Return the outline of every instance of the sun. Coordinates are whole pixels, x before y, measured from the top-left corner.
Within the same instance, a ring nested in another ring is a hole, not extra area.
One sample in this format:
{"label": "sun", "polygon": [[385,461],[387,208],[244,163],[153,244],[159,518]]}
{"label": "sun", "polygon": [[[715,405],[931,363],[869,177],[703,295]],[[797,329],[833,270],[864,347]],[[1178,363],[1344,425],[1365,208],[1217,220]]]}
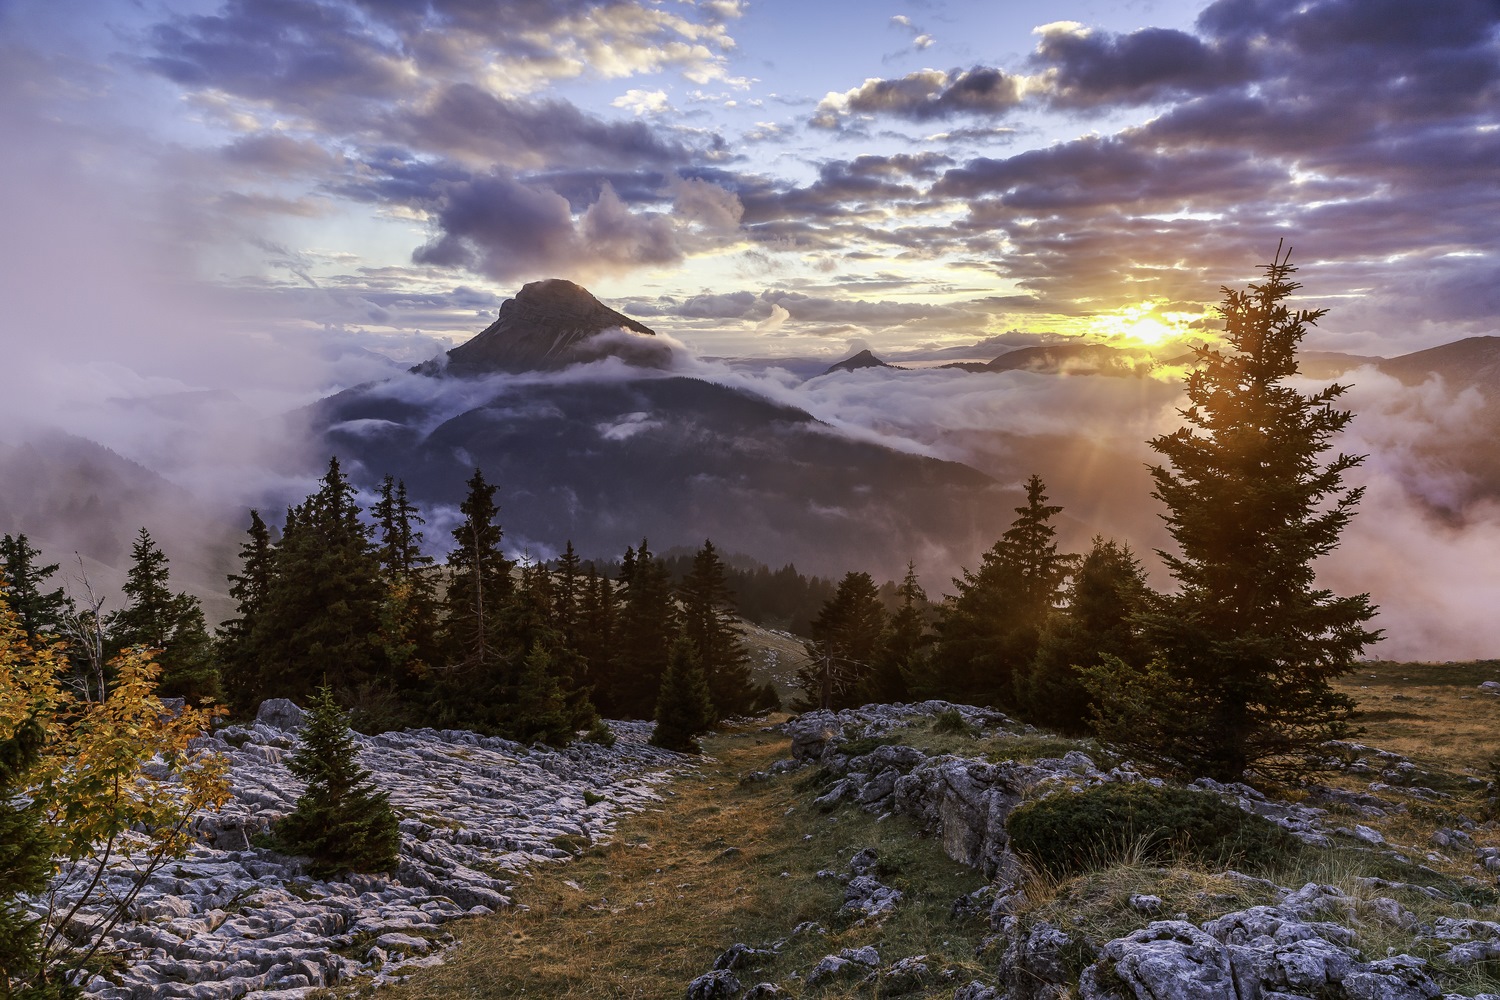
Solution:
{"label": "sun", "polygon": [[1090,332],[1111,341],[1122,341],[1131,346],[1156,347],[1183,337],[1187,332],[1189,323],[1194,317],[1189,314],[1158,311],[1158,303],[1143,302],[1138,304],[1122,307],[1111,313],[1095,316],[1090,323]]}

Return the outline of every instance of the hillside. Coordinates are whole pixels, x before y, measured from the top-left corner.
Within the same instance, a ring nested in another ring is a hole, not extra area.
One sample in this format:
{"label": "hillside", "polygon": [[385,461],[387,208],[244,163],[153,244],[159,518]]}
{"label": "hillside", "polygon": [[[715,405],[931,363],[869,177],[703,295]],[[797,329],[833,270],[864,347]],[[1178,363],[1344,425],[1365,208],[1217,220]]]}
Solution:
{"label": "hillside", "polygon": [[1364,742],[1329,745],[1331,774],[1298,789],[1199,784],[1190,793],[1266,819],[1276,851],[1252,860],[1107,848],[1076,873],[1054,874],[1012,847],[1005,818],[1023,802],[1143,783],[1131,767],[1094,745],[1023,726],[994,711],[941,704],[878,706],[733,727],[709,738],[707,755],[690,759],[644,747],[645,726],[616,722],[619,746],[544,751],[461,733],[422,731],[361,738],[361,757],[403,816],[402,866],[396,881],[376,876],[321,883],[300,874],[296,862],[254,846],[253,834],[287,810],[297,789],[279,762],[294,740],[295,713],[270,708],[255,727],[224,729],[212,745],[233,759],[236,802],[198,825],[203,844],[150,889],[118,938],[161,950],[87,984],[96,998],[232,995],[245,989],[300,990],[323,984],[350,996],[376,985],[396,1000],[448,997],[781,997],[932,996],[965,1000],[1052,996],[1060,988],[1084,1000],[1314,996],[1328,1000],[1486,996],[1500,988],[1492,956],[1500,952],[1500,832],[1489,816],[1481,747],[1493,743],[1500,660],[1465,665],[1370,663],[1344,684],[1369,709]]}

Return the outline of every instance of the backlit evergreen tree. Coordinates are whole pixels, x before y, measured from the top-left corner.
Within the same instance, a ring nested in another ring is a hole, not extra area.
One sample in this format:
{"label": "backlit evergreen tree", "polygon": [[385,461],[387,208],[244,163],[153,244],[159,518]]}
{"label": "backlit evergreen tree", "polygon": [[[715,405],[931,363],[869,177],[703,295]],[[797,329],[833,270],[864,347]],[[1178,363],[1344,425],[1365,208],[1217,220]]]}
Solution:
{"label": "backlit evergreen tree", "polygon": [[876,585],[868,573],[849,571],[841,581],[834,595],[822,608],[811,629],[812,639],[806,644],[809,662],[799,670],[797,682],[803,693],[802,702],[806,707],[840,709],[859,705],[886,641],[887,616]]}
{"label": "backlit evergreen tree", "polygon": [[1325,310],[1290,310],[1284,302],[1298,287],[1287,255],[1278,250],[1262,281],[1242,291],[1225,288],[1222,309],[1229,352],[1201,347],[1188,382],[1184,426],[1149,443],[1165,462],[1150,469],[1177,551],[1160,553],[1179,586],[1140,615],[1142,632],[1157,658],[1143,671],[1114,660],[1089,675],[1103,737],[1149,765],[1193,776],[1239,781],[1249,771],[1294,777],[1317,765],[1321,743],[1349,734],[1353,701],[1329,686],[1380,633],[1365,627],[1376,611],[1366,594],[1342,598],[1316,585],[1313,561],[1334,549],[1363,492],[1342,482],[1362,457],[1324,454],[1353,415],[1333,405],[1348,388],[1338,384],[1307,394],[1284,382],[1298,373],[1297,345]]}
{"label": "backlit evergreen tree", "polygon": [[1142,668],[1150,657],[1135,617],[1146,608],[1150,593],[1143,568],[1128,546],[1097,536],[1070,583],[1065,607],[1049,617],[1042,631],[1035,662],[1017,678],[1017,699],[1022,713],[1029,721],[1073,733],[1085,732],[1091,724],[1091,700],[1079,669],[1098,666],[1106,655],[1116,657],[1135,668]]}
{"label": "backlit evergreen tree", "polygon": [[1075,558],[1057,551],[1051,519],[1063,508],[1048,504],[1043,481],[1034,474],[1026,484],[1027,503],[1016,508],[1017,518],[1001,538],[982,557],[978,572],[964,571],[962,578],[954,580],[958,593],[944,605],[937,625],[938,641],[933,660],[939,683],[947,697],[979,703],[1010,703],[1017,674],[1027,668],[1035,656],[1041,628],[1061,598],[1063,585]]}
{"label": "backlit evergreen tree", "polygon": [[621,571],[622,594],[618,602],[616,639],[617,647],[609,673],[595,690],[596,703],[604,714],[612,718],[646,718],[652,715],[671,646],[679,633],[679,621],[669,574],[643,539],[639,550],[628,550]]}
{"label": "backlit evergreen tree", "polygon": [[449,637],[452,654],[459,663],[468,668],[481,668],[502,653],[502,611],[513,590],[511,575],[513,563],[505,557],[501,548],[503,532],[498,520],[499,509],[494,495],[498,487],[486,482],[481,471],[477,468],[467,484],[468,493],[459,508],[464,520],[451,531],[456,545],[447,558],[451,578],[445,602],[445,626]]}

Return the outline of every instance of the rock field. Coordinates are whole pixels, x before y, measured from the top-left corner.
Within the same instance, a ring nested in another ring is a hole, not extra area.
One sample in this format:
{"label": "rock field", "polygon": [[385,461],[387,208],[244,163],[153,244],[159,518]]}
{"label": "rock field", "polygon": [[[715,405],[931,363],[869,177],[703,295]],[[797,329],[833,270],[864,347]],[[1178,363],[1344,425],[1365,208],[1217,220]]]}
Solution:
{"label": "rock field", "polygon": [[[580,742],[564,750],[543,750],[467,732],[418,730],[359,737],[360,760],[403,818],[399,868],[393,877],[355,876],[346,882],[311,880],[295,860],[251,845],[250,840],[292,809],[303,787],[284,767],[301,711],[285,701],[265,703],[254,726],[224,728],[202,743],[229,758],[234,798],[221,813],[197,816],[198,845],[152,877],[133,905],[132,917],[109,934],[109,946],[126,950],[118,983],[97,975],[85,987],[98,1000],[165,1000],[169,998],[232,998],[249,993],[292,1000],[317,987],[369,974],[379,983],[415,966],[440,960],[447,921],[510,906],[513,877],[527,868],[560,861],[610,836],[617,815],[658,802],[655,787],[690,764],[690,758],[649,746],[650,723],[614,722],[615,747]],[[110,891],[128,889],[131,859],[121,858],[110,870]],[[61,885],[62,901],[78,890],[76,882]],[[97,917],[85,910],[76,919],[85,923]]]}

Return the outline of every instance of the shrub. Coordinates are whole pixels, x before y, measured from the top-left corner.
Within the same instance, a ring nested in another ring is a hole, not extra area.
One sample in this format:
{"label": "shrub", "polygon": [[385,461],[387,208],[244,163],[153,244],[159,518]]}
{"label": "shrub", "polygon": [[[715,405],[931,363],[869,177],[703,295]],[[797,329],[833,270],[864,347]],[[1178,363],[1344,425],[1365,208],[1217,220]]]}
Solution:
{"label": "shrub", "polygon": [[932,723],[931,728],[934,733],[947,734],[973,735],[974,731],[965,721],[960,712],[955,709],[948,709],[935,716]]}
{"label": "shrub", "polygon": [[1234,863],[1267,864],[1299,849],[1296,840],[1268,820],[1246,812],[1212,793],[1140,783],[1128,784],[1111,783],[1076,793],[1058,793],[1030,802],[1013,811],[1006,824],[1012,847],[1032,864],[1056,877],[1135,858],[1151,861],[1178,860],[1221,864]]}

